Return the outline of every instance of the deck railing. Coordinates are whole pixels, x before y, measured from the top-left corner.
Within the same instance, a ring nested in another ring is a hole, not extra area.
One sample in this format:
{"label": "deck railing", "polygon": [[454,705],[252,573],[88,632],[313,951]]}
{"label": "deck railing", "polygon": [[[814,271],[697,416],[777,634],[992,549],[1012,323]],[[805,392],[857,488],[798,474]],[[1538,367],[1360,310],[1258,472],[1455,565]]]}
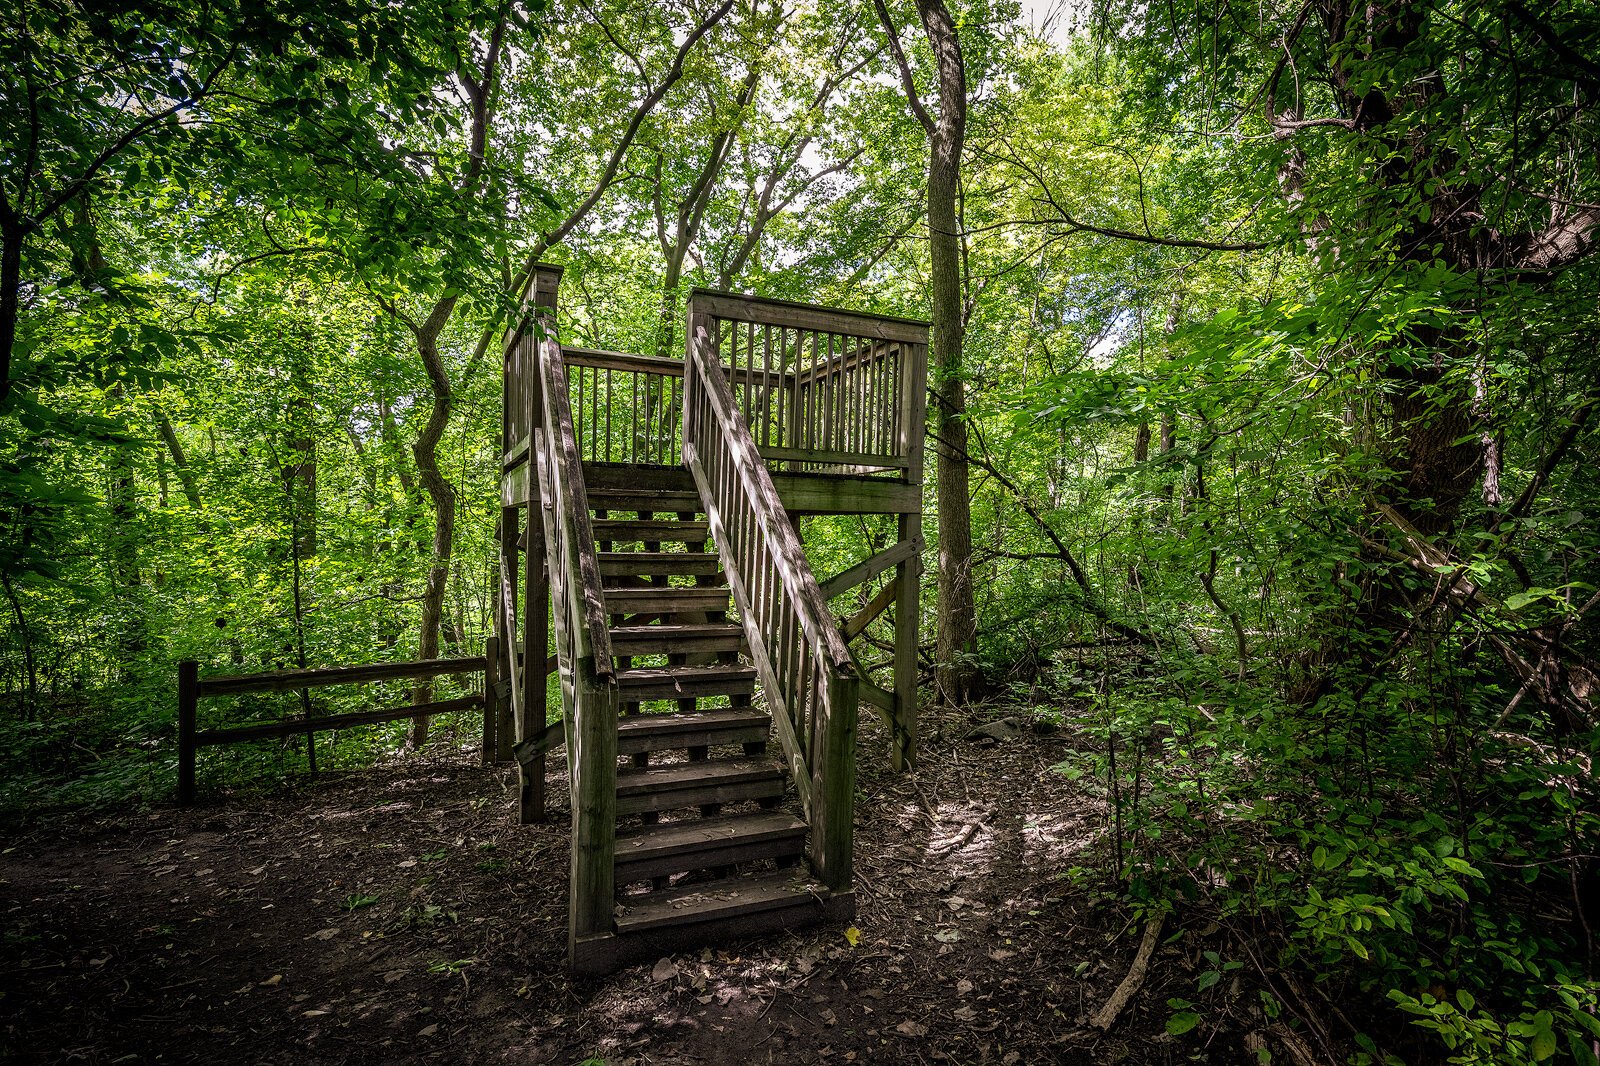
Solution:
{"label": "deck railing", "polygon": [[684,384],[684,458],[696,481],[783,751],[811,827],[809,845],[814,872],[831,890],[849,890],[852,876],[852,800],[859,685],[847,648],[821,594],[725,371],[716,338],[728,335],[729,321],[707,311],[696,293],[690,304],[688,356]]}
{"label": "deck railing", "polygon": [[568,347],[561,349],[569,373],[577,439],[583,461],[674,466],[681,465],[681,428],[683,361],[676,359]]}
{"label": "deck railing", "polygon": [[567,369],[548,308],[539,321],[543,331],[534,348],[542,400],[542,424],[534,429],[532,442],[546,549],[554,634],[571,773],[572,840],[569,915],[569,952],[588,936],[609,934],[613,928],[617,734],[617,688],[595,539],[592,528]]}
{"label": "deck railing", "polygon": [[[692,303],[710,316],[706,342],[730,386],[735,408],[743,418],[762,458],[795,473],[891,474],[903,480],[917,481],[924,380],[926,325],[901,319],[839,311],[698,289]],[[674,466],[683,462],[680,448],[685,364],[679,359],[568,347],[561,349],[567,366],[576,435],[583,461]]]}
{"label": "deck railing", "polygon": [[696,290],[691,297],[691,312],[703,315],[707,326],[706,344],[728,371],[735,402],[763,459],[783,462],[794,472],[894,473],[907,478],[920,452],[921,407],[927,333],[925,324],[890,317],[842,311],[707,290]]}

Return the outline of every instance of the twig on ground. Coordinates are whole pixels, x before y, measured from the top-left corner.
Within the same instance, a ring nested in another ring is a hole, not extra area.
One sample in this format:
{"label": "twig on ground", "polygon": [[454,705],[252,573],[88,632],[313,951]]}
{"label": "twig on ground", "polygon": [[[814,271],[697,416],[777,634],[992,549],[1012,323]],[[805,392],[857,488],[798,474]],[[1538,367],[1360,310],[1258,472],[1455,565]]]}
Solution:
{"label": "twig on ground", "polygon": [[1103,1031],[1109,1030],[1129,1001],[1142,985],[1147,974],[1150,959],[1160,941],[1165,915],[1147,921],[1141,942],[1128,973],[1104,1005],[1091,1019],[1091,1024]]}

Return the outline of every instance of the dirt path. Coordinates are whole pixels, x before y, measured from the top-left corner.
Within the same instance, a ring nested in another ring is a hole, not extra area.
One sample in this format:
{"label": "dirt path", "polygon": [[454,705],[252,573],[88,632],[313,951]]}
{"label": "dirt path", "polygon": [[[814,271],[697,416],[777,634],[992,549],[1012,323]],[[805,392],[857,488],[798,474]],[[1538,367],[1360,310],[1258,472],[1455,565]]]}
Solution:
{"label": "dirt path", "polygon": [[1139,937],[1124,914],[1060,877],[1070,866],[1090,864],[1103,812],[1050,768],[1071,749],[1067,736],[1024,736],[985,750],[963,740],[965,721],[934,722],[919,775],[891,777],[864,751],[857,836],[858,936],[836,929],[685,955],[576,987],[564,977],[565,809],[547,827],[513,825],[510,773],[453,761],[324,778],[289,795],[32,828],[7,840],[1,857],[0,1056],[20,1061],[129,1062],[311,1062],[728,1063],[1141,1063],[1244,1061],[1238,1041],[1194,1032],[1178,1041],[1163,1032],[1167,996],[1180,994],[1187,976],[1176,947],[1108,1036],[1085,1023],[1124,975]]}

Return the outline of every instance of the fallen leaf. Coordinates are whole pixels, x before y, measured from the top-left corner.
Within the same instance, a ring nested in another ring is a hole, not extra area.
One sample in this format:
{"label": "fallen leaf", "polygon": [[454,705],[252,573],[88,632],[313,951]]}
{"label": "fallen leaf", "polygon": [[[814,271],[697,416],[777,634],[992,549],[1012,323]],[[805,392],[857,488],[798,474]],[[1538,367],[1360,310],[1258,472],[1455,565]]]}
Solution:
{"label": "fallen leaf", "polygon": [[969,1006],[963,1006],[953,1011],[953,1016],[958,1020],[965,1022],[971,1022],[976,1018],[977,1014],[975,1009]]}
{"label": "fallen leaf", "polygon": [[952,929],[934,933],[934,940],[947,944],[957,942],[960,938],[960,931]]}
{"label": "fallen leaf", "polygon": [[312,934],[308,938],[326,941],[337,935],[340,929],[334,927],[330,927],[318,931]]}
{"label": "fallen leaf", "polygon": [[674,979],[678,974],[678,968],[669,957],[663,957],[653,967],[650,976],[652,983],[661,983]]}
{"label": "fallen leaf", "polygon": [[276,987],[283,981],[283,974],[275,974],[259,983],[261,987]]}
{"label": "fallen leaf", "polygon": [[964,996],[973,992],[974,988],[973,982],[968,979],[964,978],[959,980],[956,986],[956,990],[958,994]]}
{"label": "fallen leaf", "polygon": [[921,1037],[927,1034],[927,1027],[913,1020],[905,1019],[896,1026],[896,1032],[909,1037]]}
{"label": "fallen leaf", "polygon": [[418,1037],[431,1037],[438,1031],[438,1024],[434,1023],[427,1026],[420,1030],[417,1034]]}
{"label": "fallen leaf", "polygon": [[852,948],[857,946],[861,940],[862,934],[858,927],[850,926],[843,933],[845,939]]}
{"label": "fallen leaf", "polygon": [[1016,952],[1001,948],[1003,949],[995,949],[989,952],[989,957],[995,961],[1004,961],[1015,956]]}
{"label": "fallen leaf", "polygon": [[312,1018],[324,1016],[330,1013],[329,1011],[318,1009],[313,1009],[303,1012],[302,1017],[307,1018]]}

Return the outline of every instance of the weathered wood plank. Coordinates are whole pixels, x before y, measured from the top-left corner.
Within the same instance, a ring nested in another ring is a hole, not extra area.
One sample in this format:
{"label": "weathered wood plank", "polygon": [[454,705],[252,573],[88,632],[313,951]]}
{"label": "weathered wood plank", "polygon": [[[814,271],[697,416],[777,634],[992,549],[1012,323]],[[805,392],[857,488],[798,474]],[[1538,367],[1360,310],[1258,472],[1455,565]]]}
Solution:
{"label": "weathered wood plank", "polygon": [[888,582],[867,605],[843,624],[842,630],[845,640],[853,639],[861,633],[895,601],[898,591],[898,577]]}
{"label": "weathered wood plank", "polygon": [[706,523],[693,521],[622,519],[593,519],[593,536],[598,540],[607,542],[672,543],[699,543],[706,539],[708,528]]}
{"label": "weathered wood plank", "polygon": [[[895,455],[843,450],[831,450],[822,448],[762,447],[759,451],[763,459],[770,461],[792,461],[847,466],[881,468],[885,470],[906,469],[909,465],[909,460]],[[832,417],[823,433],[830,434],[835,430]]]}
{"label": "weathered wood plank", "polygon": [[675,873],[714,868],[749,861],[802,854],[808,825],[787,813],[763,811],[646,826],[618,836],[616,862],[618,883]]}
{"label": "weathered wood plank", "polygon": [[308,732],[367,725],[481,708],[484,701],[480,694],[411,706],[312,718],[293,719],[288,721],[199,731],[195,736],[197,747],[214,746],[258,739],[300,735]]}
{"label": "weathered wood plank", "polygon": [[197,697],[208,697],[266,691],[282,691],[342,684],[352,684],[384,680],[455,675],[479,672],[485,668],[482,657],[458,658],[287,670],[248,675],[226,675],[197,680]]}
{"label": "weathered wood plank", "polygon": [[867,313],[829,309],[786,301],[697,288],[692,291],[691,298],[697,308],[707,314],[721,318],[808,330],[840,332],[871,339],[927,342],[930,326],[926,322]]}
{"label": "weathered wood plank", "polygon": [[830,600],[915,555],[919,555],[924,546],[920,536],[901,541],[887,549],[847,569],[834,577],[820,583],[819,587],[824,598]]}
{"label": "weathered wood plank", "polygon": [[708,696],[752,692],[756,673],[753,667],[737,664],[715,664],[707,666],[677,666],[619,669],[616,676],[620,698],[627,702]]}
{"label": "weathered wood plank", "polygon": [[675,625],[645,625],[612,627],[613,651],[618,657],[653,654],[690,654],[698,652],[738,651],[745,643],[744,629],[736,624],[687,623]]}

